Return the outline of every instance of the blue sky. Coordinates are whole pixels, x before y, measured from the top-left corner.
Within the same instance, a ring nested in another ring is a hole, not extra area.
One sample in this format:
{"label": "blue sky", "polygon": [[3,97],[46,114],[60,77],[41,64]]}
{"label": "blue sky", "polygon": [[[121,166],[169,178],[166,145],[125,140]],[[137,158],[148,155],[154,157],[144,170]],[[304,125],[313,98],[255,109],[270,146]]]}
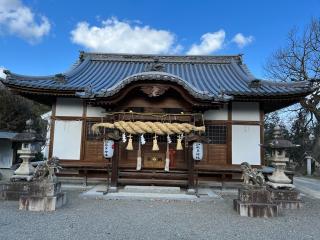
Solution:
{"label": "blue sky", "polygon": [[243,53],[245,61],[253,73],[258,77],[263,77],[263,66],[269,56],[277,49],[285,44],[287,33],[294,27],[303,28],[310,21],[311,17],[320,17],[320,0],[276,0],[261,1],[247,0],[238,1],[234,0],[215,1],[167,0],[148,1],[144,0],[120,0],[112,1],[92,0],[88,1],[72,0],[0,0],[0,65],[17,73],[31,75],[43,75],[59,73],[68,69],[77,60],[80,50],[91,51],[145,53],[176,54],[211,54],[218,55]]}

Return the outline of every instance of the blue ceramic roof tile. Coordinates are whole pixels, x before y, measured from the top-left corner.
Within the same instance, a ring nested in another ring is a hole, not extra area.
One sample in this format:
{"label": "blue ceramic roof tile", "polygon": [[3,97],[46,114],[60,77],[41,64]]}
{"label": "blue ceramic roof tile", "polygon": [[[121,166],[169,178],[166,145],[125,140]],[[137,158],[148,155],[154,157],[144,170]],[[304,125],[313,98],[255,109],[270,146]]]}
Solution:
{"label": "blue ceramic roof tile", "polygon": [[[166,56],[144,55],[113,54],[91,53],[81,53],[80,60],[71,70],[66,72],[61,75],[43,76],[28,76],[20,75],[8,72],[6,79],[1,81],[6,85],[23,87],[36,89],[55,90],[62,91],[66,90],[79,91],[83,91],[90,86],[94,94],[108,96],[115,92],[115,85],[120,89],[131,81],[142,79],[145,80],[154,80],[154,78],[161,81],[176,81],[190,91],[199,96],[205,94],[215,96],[223,91],[230,95],[265,96],[295,94],[310,92],[311,87],[308,82],[288,83],[284,83],[261,80],[256,79],[249,71],[246,65],[243,63],[241,55],[229,56]],[[161,68],[160,71],[149,70],[156,65]],[[252,81],[256,81],[257,85],[252,85]]]}

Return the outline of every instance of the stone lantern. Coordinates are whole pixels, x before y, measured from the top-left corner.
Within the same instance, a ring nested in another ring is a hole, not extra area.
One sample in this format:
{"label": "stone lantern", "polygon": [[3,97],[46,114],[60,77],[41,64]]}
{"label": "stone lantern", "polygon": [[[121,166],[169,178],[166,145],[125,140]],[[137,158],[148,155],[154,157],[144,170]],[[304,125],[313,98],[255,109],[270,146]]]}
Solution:
{"label": "stone lantern", "polygon": [[40,147],[44,140],[41,136],[41,135],[36,133],[32,128],[33,121],[32,120],[28,120],[27,122],[26,120],[26,130],[23,132],[18,134],[15,138],[15,140],[21,142],[21,147],[17,152],[23,161],[20,166],[14,173],[14,174],[11,178],[12,181],[21,180],[25,180],[29,181],[32,180],[33,174],[35,170],[35,168],[31,165],[30,161],[35,157],[36,153],[40,151]]}
{"label": "stone lantern", "polygon": [[311,133],[308,137],[308,138],[305,142],[308,147],[308,149],[305,153],[305,157],[307,164],[307,175],[310,176],[312,175],[312,162],[314,159],[312,156],[312,147],[315,140],[315,136]]}
{"label": "stone lantern", "polygon": [[273,140],[261,146],[265,148],[270,149],[271,153],[270,159],[275,168],[271,176],[268,177],[267,184],[271,187],[275,189],[283,188],[292,189],[294,188],[291,179],[286,176],[285,171],[286,165],[289,159],[286,155],[286,151],[287,149],[299,147],[299,145],[296,145],[287,140],[283,139],[281,135],[281,130],[279,126],[275,126],[273,134]]}

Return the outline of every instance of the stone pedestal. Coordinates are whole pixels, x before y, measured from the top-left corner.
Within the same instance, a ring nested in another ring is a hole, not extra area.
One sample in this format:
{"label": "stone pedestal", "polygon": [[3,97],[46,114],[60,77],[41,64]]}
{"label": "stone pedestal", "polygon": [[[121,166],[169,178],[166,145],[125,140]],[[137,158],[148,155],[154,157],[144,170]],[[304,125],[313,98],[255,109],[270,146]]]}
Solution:
{"label": "stone pedestal", "polygon": [[269,191],[264,186],[260,187],[256,186],[244,186],[238,190],[238,199],[234,199],[234,210],[238,212],[240,216],[255,217],[276,217],[279,213],[279,209],[278,205],[272,202],[271,195]]}
{"label": "stone pedestal", "polygon": [[272,188],[275,189],[290,189],[292,190],[296,187],[293,184],[289,183],[281,183],[267,182],[266,184]]}
{"label": "stone pedestal", "polygon": [[55,182],[47,181],[34,181],[28,182],[24,181],[14,182],[10,182],[4,183],[0,185],[0,200],[6,200],[19,201],[19,209],[23,210],[36,211],[52,211],[66,203],[66,194],[61,191],[61,182]]}
{"label": "stone pedestal", "polygon": [[276,189],[269,187],[267,189],[270,193],[271,199],[273,203],[277,204],[280,208],[287,209],[298,209],[302,207],[303,205],[299,192],[293,189]]}
{"label": "stone pedestal", "polygon": [[38,211],[55,211],[56,209],[61,207],[66,204],[66,194],[62,192],[60,192],[53,196],[38,196],[22,195],[19,200],[19,210]]}
{"label": "stone pedestal", "polygon": [[61,191],[61,182],[44,181],[46,180],[38,182],[33,182],[39,187],[40,191],[30,191],[26,194],[20,196],[19,203],[19,210],[38,211],[53,211],[67,203],[66,202],[66,194]]}
{"label": "stone pedestal", "polygon": [[[35,156],[33,154],[27,155],[28,154],[22,155],[21,153],[20,157],[23,161],[20,166],[14,173],[14,174],[19,175],[25,175],[29,176],[34,174],[35,169],[31,164],[29,160]],[[17,151],[19,152],[19,153],[23,151],[21,150]]]}
{"label": "stone pedestal", "polygon": [[39,182],[33,181],[29,182],[23,181],[18,181],[16,182],[7,182],[0,185],[0,200],[9,200],[18,201],[21,195],[43,195],[52,196],[60,192],[61,192],[61,182],[51,183],[44,181]]}

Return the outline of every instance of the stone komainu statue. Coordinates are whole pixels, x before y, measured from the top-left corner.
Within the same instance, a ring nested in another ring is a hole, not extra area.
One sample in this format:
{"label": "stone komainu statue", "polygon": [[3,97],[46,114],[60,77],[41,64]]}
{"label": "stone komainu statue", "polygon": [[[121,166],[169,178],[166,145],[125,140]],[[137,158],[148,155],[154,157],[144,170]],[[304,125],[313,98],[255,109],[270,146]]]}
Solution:
{"label": "stone komainu statue", "polygon": [[260,186],[264,185],[265,181],[265,179],[262,173],[257,170],[256,168],[252,168],[250,164],[246,162],[242,162],[244,163],[241,163],[241,168],[243,172],[242,176],[243,182],[246,185],[256,185]]}
{"label": "stone komainu statue", "polygon": [[33,175],[33,180],[36,181],[42,181],[44,180],[55,181],[56,176],[55,175],[56,172],[59,172],[60,168],[61,170],[62,168],[59,164],[59,159],[55,157],[53,157],[49,159],[42,164],[40,164],[37,166]]}

